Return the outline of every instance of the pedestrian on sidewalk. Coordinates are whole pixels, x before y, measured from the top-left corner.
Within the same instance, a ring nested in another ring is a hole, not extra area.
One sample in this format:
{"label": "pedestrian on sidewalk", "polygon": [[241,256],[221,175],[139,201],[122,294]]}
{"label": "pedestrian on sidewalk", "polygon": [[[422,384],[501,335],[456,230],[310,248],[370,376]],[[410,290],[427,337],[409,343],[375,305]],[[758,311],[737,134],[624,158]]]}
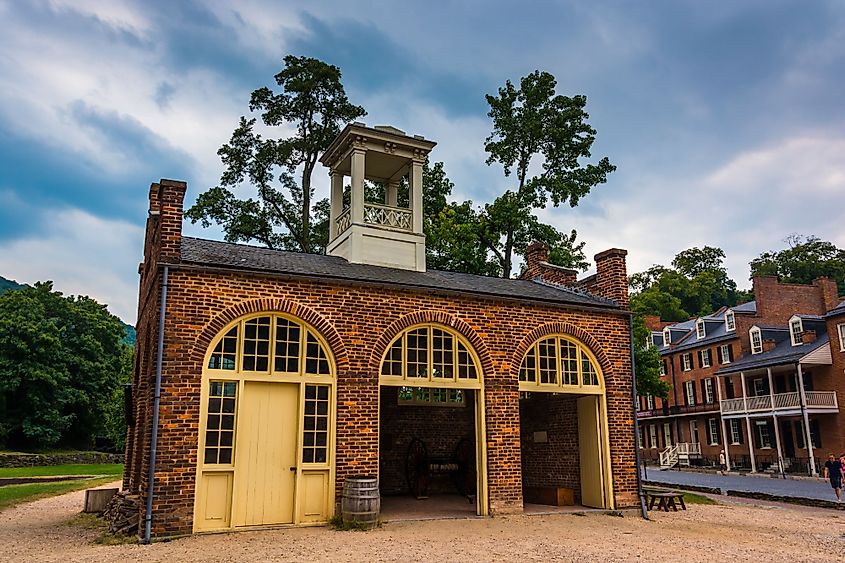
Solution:
{"label": "pedestrian on sidewalk", "polygon": [[827,460],[824,465],[824,477],[830,481],[831,486],[834,490],[837,499],[837,503],[841,503],[841,494],[843,474],[843,465],[840,459],[836,459],[833,453],[830,453]]}
{"label": "pedestrian on sidewalk", "polygon": [[727,468],[725,451],[721,449],[719,456],[719,460],[720,468],[721,472],[725,472]]}

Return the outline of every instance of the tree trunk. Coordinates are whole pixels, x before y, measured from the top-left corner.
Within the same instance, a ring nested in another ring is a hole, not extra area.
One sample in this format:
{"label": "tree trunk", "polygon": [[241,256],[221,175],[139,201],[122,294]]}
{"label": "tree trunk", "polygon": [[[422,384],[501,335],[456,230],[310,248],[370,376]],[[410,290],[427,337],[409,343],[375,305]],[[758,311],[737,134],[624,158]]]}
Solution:
{"label": "tree trunk", "polygon": [[511,228],[507,233],[504,251],[503,273],[502,277],[506,279],[510,278],[512,266],[513,242],[513,231]]}
{"label": "tree trunk", "polygon": [[313,168],[310,161],[306,161],[303,171],[302,180],[302,234],[300,243],[302,247],[302,251],[308,253],[312,252],[310,237],[310,218],[311,176]]}

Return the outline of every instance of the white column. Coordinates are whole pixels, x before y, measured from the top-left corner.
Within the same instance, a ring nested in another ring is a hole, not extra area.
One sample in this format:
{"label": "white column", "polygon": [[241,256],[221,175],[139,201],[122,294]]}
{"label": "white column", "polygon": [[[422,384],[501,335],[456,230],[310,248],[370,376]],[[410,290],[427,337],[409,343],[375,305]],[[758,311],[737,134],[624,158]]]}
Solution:
{"label": "white column", "polygon": [[388,182],[386,186],[385,200],[385,204],[389,206],[398,207],[398,192],[399,182]]}
{"label": "white column", "polygon": [[363,223],[364,205],[364,188],[365,166],[365,151],[362,149],[356,149],[352,152],[351,159],[351,219],[352,223]]}
{"label": "white column", "polygon": [[772,417],[773,421],[776,443],[778,463],[778,471],[782,476],[784,472],[784,463],[781,442],[779,428],[779,424],[777,416],[773,415]]}
{"label": "white column", "polygon": [[741,378],[741,384],[743,404],[744,411],[747,413],[748,409],[747,405],[746,382],[744,372],[740,372]]}
{"label": "white column", "polygon": [[333,169],[330,173],[331,184],[330,205],[330,225],[329,238],[331,242],[338,235],[336,222],[343,210],[343,182],[344,176]]}
{"label": "white column", "polygon": [[723,450],[725,454],[725,461],[726,471],[730,471],[729,441],[727,431],[726,433],[725,420],[722,414],[722,394],[721,387],[723,382],[722,378],[717,377],[715,381],[720,409],[720,426],[722,433]]}
{"label": "white column", "polygon": [[747,435],[749,448],[749,452],[751,464],[751,472],[756,474],[756,464],[754,452],[754,436],[752,433],[752,428],[750,422],[750,417],[746,415],[745,418],[747,431]]}
{"label": "white column", "polygon": [[810,428],[809,419],[806,408],[806,399],[804,387],[802,367],[800,363],[797,364],[798,382],[798,387],[801,407],[805,430],[805,444],[807,448],[809,460],[809,470],[812,476],[818,476],[818,473],[815,468],[815,464],[813,448]]}
{"label": "white column", "polygon": [[423,174],[422,176],[423,161],[413,160],[411,164],[409,176],[409,184],[410,192],[409,197],[412,214],[412,232],[422,235],[423,229]]}

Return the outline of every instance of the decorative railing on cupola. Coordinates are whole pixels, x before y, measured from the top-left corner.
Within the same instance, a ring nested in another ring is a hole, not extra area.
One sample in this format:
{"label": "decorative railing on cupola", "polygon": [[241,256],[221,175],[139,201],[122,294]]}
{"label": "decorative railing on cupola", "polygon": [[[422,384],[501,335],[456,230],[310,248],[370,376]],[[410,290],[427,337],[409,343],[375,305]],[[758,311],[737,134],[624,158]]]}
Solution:
{"label": "decorative railing on cupola", "polygon": [[[369,224],[379,226],[389,227],[410,232],[412,231],[412,212],[410,209],[372,203],[364,203],[363,222]],[[345,208],[336,220],[337,234],[343,233],[351,224],[351,212],[349,208]]]}

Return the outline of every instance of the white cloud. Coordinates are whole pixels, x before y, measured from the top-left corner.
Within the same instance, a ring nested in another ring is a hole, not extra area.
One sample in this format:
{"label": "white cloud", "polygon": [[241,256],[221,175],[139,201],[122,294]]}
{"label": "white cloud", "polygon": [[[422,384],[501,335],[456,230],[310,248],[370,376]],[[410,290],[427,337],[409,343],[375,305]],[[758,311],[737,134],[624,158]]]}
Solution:
{"label": "white cloud", "polygon": [[74,208],[44,212],[45,233],[16,240],[0,242],[0,272],[5,277],[29,284],[39,281],[53,280],[55,289],[67,294],[87,295],[109,306],[109,310],[129,324],[135,323],[138,288],[137,266],[143,255],[143,229],[125,222],[104,220]]}

